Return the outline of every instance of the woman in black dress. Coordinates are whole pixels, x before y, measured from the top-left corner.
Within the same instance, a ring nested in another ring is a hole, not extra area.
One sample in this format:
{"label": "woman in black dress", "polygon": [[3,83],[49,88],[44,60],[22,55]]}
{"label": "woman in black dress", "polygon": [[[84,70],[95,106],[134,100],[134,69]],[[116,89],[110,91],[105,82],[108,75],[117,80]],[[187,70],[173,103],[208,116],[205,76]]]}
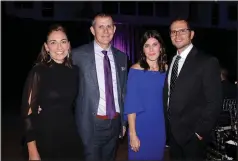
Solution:
{"label": "woman in black dress", "polygon": [[79,160],[82,154],[81,143],[76,127],[73,111],[74,100],[77,94],[78,85],[77,68],[71,64],[70,45],[64,28],[59,25],[53,25],[50,29],[48,33],[46,42],[43,44],[41,52],[39,55],[37,64],[32,69],[29,74],[23,91],[22,106],[22,113],[24,120],[25,129],[24,133],[28,151],[29,160],[53,159],[74,160]]}

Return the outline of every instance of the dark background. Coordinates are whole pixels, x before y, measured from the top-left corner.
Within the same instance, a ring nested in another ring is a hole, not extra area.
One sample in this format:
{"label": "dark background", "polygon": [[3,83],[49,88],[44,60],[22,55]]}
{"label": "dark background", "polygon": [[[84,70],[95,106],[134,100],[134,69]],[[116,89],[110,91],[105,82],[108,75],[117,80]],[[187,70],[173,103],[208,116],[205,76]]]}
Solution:
{"label": "dark background", "polygon": [[[68,36],[71,43],[72,48],[76,47],[94,40],[89,29],[90,25],[90,21],[66,21],[62,22],[46,21],[38,21],[31,19],[21,19],[16,17],[8,16],[5,13],[4,3],[11,3],[9,2],[1,3],[2,26],[1,30],[2,38],[2,49],[1,53],[2,67],[2,115],[3,113],[2,122],[2,158],[14,160],[22,160],[21,134],[22,128],[20,125],[21,120],[20,115],[20,108],[22,91],[25,80],[29,71],[33,65],[46,37],[48,27],[52,24],[56,23],[60,23],[65,26],[68,32]],[[227,68],[230,73],[229,78],[233,83],[237,78],[237,30],[231,30],[211,28],[195,28],[195,36],[193,41],[194,45],[208,53],[217,57],[221,65]],[[176,51],[171,42],[168,31],[169,31],[169,26],[147,26],[142,23],[138,26],[130,26],[134,29],[130,36],[134,37],[134,54],[135,61],[130,63],[135,63],[138,57],[138,53],[139,39],[144,32],[149,29],[154,29],[161,33],[166,45],[167,54],[170,60]],[[121,13],[134,15],[133,4],[135,2],[121,2],[121,8],[125,9]],[[84,2],[89,7],[85,7],[82,12],[81,17],[91,18],[92,15],[89,2]],[[118,152],[122,158],[121,160],[126,160],[127,156],[127,144],[124,144],[119,148]],[[110,6],[105,6],[102,10],[115,14],[117,8],[113,2]],[[156,15],[159,16],[168,14],[167,8],[163,6]],[[217,24],[217,16],[213,16],[212,22]],[[194,12],[196,16],[196,10],[192,9],[190,16],[193,17]],[[144,3],[142,11],[149,11],[144,9],[146,6]],[[213,12],[217,14],[216,6]],[[232,17],[237,17],[237,13]]]}
{"label": "dark background", "polygon": [[[71,43],[72,48],[89,42],[93,40],[93,38],[89,30],[90,22],[80,21],[72,21],[74,22],[66,21],[62,22],[44,21],[38,21],[31,19],[21,19],[16,17],[12,17],[5,15],[3,7],[2,12],[2,84],[2,107],[3,113],[8,108],[15,110],[19,110],[19,104],[20,106],[22,88],[28,72],[34,64],[37,56],[46,37],[48,26],[54,23],[60,23],[65,26],[68,32],[68,36]],[[195,36],[193,41],[194,45],[208,53],[213,55],[219,59],[221,65],[227,68],[230,73],[229,77],[232,82],[236,81],[237,55],[237,30],[229,31],[225,29],[221,29],[195,28]],[[165,42],[168,56],[170,60],[176,51],[172,44],[168,33],[169,29],[169,26],[144,26],[142,24],[139,26],[131,26],[135,29],[131,36],[141,37],[144,32],[149,29],[155,29],[160,32]],[[135,39],[135,60],[137,60],[138,52],[139,39]],[[12,107],[11,104],[15,104]]]}

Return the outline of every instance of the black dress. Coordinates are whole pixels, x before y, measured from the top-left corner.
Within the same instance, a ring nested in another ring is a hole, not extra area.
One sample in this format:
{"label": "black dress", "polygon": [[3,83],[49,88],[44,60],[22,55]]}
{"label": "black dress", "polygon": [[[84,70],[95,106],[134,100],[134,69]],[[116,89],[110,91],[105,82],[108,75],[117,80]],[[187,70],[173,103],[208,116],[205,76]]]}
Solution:
{"label": "black dress", "polygon": [[[71,69],[62,64],[58,64],[52,60],[52,63],[49,67],[42,64],[39,64],[33,67],[29,74],[23,91],[22,106],[22,113],[24,118],[25,132],[24,130],[26,143],[35,140],[39,154],[42,159],[54,159],[77,160],[81,159],[82,151],[82,146],[76,127],[74,116],[74,109],[73,111],[74,99],[76,98],[78,85],[77,69],[74,65]],[[43,110],[38,114],[38,109],[39,105]],[[29,109],[33,112],[28,116]]]}

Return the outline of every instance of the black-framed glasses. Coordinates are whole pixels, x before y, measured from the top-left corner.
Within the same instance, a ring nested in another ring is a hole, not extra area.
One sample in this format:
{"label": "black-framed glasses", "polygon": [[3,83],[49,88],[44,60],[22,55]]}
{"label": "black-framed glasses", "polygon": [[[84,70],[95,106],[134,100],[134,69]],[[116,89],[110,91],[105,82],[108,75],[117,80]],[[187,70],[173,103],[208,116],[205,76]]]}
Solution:
{"label": "black-framed glasses", "polygon": [[188,31],[192,30],[188,28],[185,29],[175,30],[170,31],[170,36],[183,35],[187,34],[187,30]]}

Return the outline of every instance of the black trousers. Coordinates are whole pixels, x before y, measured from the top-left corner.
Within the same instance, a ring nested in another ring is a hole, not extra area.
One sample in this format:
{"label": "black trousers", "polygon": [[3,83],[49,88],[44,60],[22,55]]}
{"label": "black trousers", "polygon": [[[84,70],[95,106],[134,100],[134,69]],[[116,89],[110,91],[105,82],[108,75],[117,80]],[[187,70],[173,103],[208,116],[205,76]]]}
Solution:
{"label": "black trousers", "polygon": [[199,140],[195,133],[192,138],[190,140],[186,145],[182,146],[178,144],[173,136],[173,134],[170,134],[170,144],[169,142],[170,148],[170,160],[173,161],[189,161],[193,160],[194,161],[198,161],[205,160],[206,148],[206,144],[203,140]]}
{"label": "black trousers", "polygon": [[117,147],[119,139],[120,127],[120,116],[116,117],[118,118],[113,119],[109,120],[111,119],[103,120],[105,119],[96,118],[95,124],[93,141],[93,145],[86,145],[85,149],[86,151],[85,156],[85,160],[88,161],[114,161],[115,159]]}

